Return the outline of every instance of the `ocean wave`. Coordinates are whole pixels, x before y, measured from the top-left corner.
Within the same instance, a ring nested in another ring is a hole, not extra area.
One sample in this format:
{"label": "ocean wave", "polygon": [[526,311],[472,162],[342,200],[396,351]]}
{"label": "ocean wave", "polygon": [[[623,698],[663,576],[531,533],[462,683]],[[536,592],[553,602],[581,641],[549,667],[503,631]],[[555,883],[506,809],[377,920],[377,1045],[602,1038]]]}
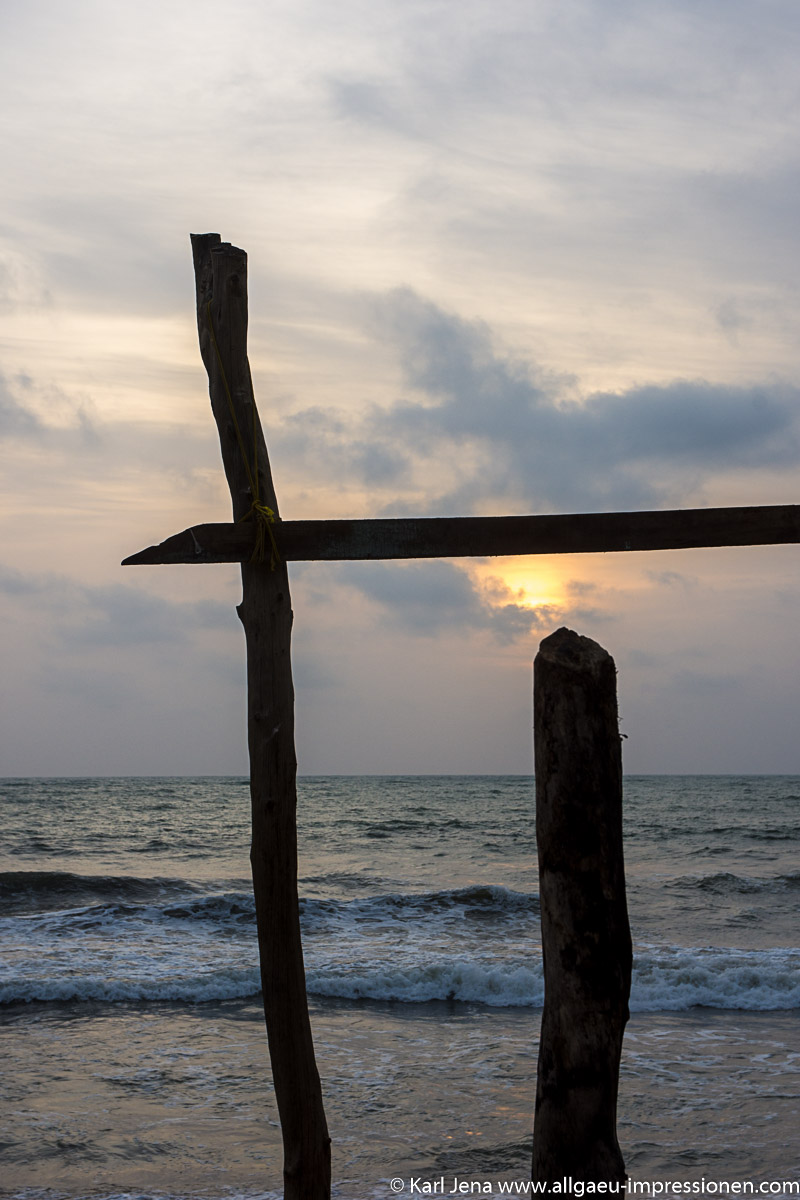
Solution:
{"label": "ocean wave", "polygon": [[[310,929],[333,920],[343,923],[390,920],[427,920],[436,916],[464,916],[477,915],[501,919],[507,915],[536,915],[540,909],[537,895],[518,892],[500,885],[473,885],[467,887],[420,893],[394,893],[341,900],[325,897],[301,897],[298,905],[304,926]],[[255,919],[254,897],[248,892],[228,892],[199,897],[183,904],[165,906],[163,912],[165,917],[178,919],[223,920],[248,916]]]}
{"label": "ocean wave", "polygon": [[[446,1001],[501,1007],[540,1008],[543,1002],[543,971],[539,955],[502,960],[495,957],[407,956],[404,961],[357,960],[355,943],[353,960],[330,962],[312,949],[307,954],[307,984],[310,995],[348,1000],[411,1003]],[[710,948],[690,949],[666,946],[642,947],[635,956],[630,1008],[632,1012],[680,1011],[698,1007],[752,1011],[800,1009],[800,949],[755,951]],[[261,989],[258,968],[230,966],[216,970],[185,970],[183,974],[132,973],[127,977],[108,979],[88,970],[86,974],[8,978],[0,987],[0,1003],[101,1001],[106,1002],[181,1002],[195,1004],[255,997]]]}
{"label": "ocean wave", "polygon": [[[541,968],[518,963],[512,966],[454,961],[436,964],[420,964],[405,968],[365,964],[307,969],[307,989],[311,996],[359,1000],[416,1003],[443,1000],[478,1003],[499,1007],[540,1007],[542,1002]],[[181,977],[153,977],[110,979],[94,974],[54,978],[17,978],[0,983],[0,1004],[101,1002],[108,1003],[174,1002],[199,1004],[249,998],[261,993],[258,967],[205,972]]]}
{"label": "ocean wave", "polygon": [[[800,1008],[800,950],[752,951],[658,947],[637,954],[634,964],[630,1006],[632,1012],[677,1011],[698,1007],[756,1011]],[[308,989],[315,994],[345,998],[415,1002],[437,1000],[472,1002],[494,1006],[540,1008],[544,1000],[543,966],[532,958],[531,963],[518,960],[508,963],[451,961],[406,967],[390,965],[379,967],[367,964],[333,970],[308,970]]]}
{"label": "ocean wave", "polygon": [[770,878],[742,876],[729,872],[720,872],[710,875],[682,876],[669,882],[666,887],[688,890],[695,889],[715,895],[724,896],[754,894],[778,894],[800,888],[800,872],[785,874]]}
{"label": "ocean wave", "polygon": [[0,983],[0,1004],[6,1005],[24,1003],[66,1003],[99,1002],[109,1004],[119,1003],[164,1002],[197,1004],[249,998],[259,995],[261,989],[259,969],[253,968],[230,969],[159,978],[151,976],[111,979],[95,974],[67,976],[11,979]]}
{"label": "ocean wave", "polygon": [[353,967],[315,970],[312,966],[307,973],[308,990],[312,995],[358,1000],[365,999],[381,1001],[408,1002],[451,1001],[478,1003],[495,1007],[541,1007],[543,1000],[543,978],[540,964],[455,961],[403,966],[374,967],[370,964],[360,964]]}
{"label": "ocean wave", "polygon": [[434,915],[451,913],[466,914],[473,912],[501,917],[507,914],[536,914],[539,910],[539,895],[518,892],[500,885],[477,885],[419,893],[393,893],[345,901],[311,898],[301,899],[301,914],[310,917],[336,914],[345,917],[365,918],[398,917],[429,918]]}
{"label": "ocean wave", "polygon": [[[187,921],[208,922],[219,925],[255,923],[255,906],[252,890],[203,891],[199,885],[178,879],[113,876],[84,876],[62,872],[10,872],[0,874],[0,916],[40,915],[51,923],[55,913],[63,927],[85,928],[90,924],[136,919],[156,925],[162,922]],[[497,918],[538,913],[538,896],[514,891],[499,885],[474,885],[466,887],[421,893],[395,893],[344,900],[322,897],[300,898],[300,912],[304,927],[311,931],[332,923],[430,920],[437,916]]]}
{"label": "ocean wave", "polygon": [[78,908],[92,902],[110,904],[122,901],[145,903],[194,890],[193,885],[182,880],[163,877],[147,878],[132,876],[98,875],[83,875],[60,871],[0,871],[0,915],[12,915]]}
{"label": "ocean wave", "polygon": [[631,997],[631,1011],[679,1011],[695,1007],[758,1011],[800,1008],[800,949],[747,950],[707,947],[701,949],[666,946],[641,946],[635,956]]}

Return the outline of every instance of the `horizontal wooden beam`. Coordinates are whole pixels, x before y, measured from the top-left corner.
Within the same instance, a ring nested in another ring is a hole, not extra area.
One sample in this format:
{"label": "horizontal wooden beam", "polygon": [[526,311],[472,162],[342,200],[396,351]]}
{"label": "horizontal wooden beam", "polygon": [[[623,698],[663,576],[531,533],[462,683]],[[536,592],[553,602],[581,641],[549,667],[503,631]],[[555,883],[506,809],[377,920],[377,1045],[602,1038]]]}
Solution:
{"label": "horizontal wooden beam", "polygon": [[[632,551],[793,543],[800,542],[800,505],[561,515],[280,521],[273,526],[279,553],[284,561],[431,558]],[[255,531],[252,523],[197,525],[125,559],[123,565],[242,562],[251,560]]]}

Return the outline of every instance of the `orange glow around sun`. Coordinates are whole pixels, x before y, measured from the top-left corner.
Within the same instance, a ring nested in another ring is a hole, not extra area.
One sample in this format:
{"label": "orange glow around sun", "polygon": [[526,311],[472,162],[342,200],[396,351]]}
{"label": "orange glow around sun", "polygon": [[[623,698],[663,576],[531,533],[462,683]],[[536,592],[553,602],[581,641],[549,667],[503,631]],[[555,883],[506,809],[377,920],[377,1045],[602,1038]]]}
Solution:
{"label": "orange glow around sun", "polygon": [[565,601],[564,583],[558,569],[550,560],[529,556],[490,559],[475,568],[482,586],[494,603],[517,604],[526,608],[561,607]]}

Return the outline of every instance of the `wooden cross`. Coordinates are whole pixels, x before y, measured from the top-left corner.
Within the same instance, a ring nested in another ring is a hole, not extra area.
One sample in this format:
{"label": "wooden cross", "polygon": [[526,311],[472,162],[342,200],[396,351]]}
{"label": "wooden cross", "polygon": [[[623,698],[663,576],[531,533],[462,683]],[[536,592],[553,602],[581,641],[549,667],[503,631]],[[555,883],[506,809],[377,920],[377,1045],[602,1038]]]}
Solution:
{"label": "wooden cross", "polygon": [[209,378],[209,391],[233,506],[233,523],[199,524],[125,559],[123,565],[241,562],[244,597],[237,610],[246,634],[252,839],[251,854],[266,1027],[284,1146],[285,1200],[327,1200],[330,1195],[330,1145],[309,1021],[297,898],[296,762],[290,644],[292,621],[287,562],[302,560],[424,558],[624,551],[800,542],[800,505],[570,515],[281,521],[267,451],[256,406],[247,355],[247,254],[214,234],[192,235],[200,349]]}

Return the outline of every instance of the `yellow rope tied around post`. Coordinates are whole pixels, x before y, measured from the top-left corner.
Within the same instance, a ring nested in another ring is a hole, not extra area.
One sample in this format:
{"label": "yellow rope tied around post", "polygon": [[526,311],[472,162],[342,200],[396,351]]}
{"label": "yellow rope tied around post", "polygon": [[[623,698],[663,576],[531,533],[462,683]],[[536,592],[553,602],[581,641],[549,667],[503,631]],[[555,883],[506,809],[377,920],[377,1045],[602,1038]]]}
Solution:
{"label": "yellow rope tied around post", "polygon": [[276,519],[274,511],[268,506],[261,503],[259,493],[256,409],[254,400],[252,405],[253,417],[253,464],[252,471],[248,459],[246,450],[216,337],[211,312],[211,302],[209,301],[206,308],[207,319],[233,423],[249,483],[252,500],[251,508],[238,521],[245,521],[252,517],[256,523],[256,533],[254,551],[250,561],[254,563],[263,563],[266,558],[267,536],[270,543],[270,566],[273,571],[281,560],[272,527]]}

